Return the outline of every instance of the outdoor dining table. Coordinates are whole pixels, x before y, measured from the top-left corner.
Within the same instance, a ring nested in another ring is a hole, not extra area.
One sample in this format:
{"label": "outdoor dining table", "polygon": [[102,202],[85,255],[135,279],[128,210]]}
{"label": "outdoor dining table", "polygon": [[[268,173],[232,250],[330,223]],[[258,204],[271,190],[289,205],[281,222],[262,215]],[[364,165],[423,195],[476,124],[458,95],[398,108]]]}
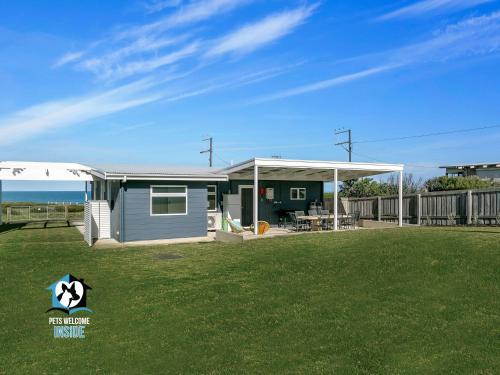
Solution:
{"label": "outdoor dining table", "polygon": [[[297,219],[310,222],[311,226],[311,231],[320,231],[321,229],[320,221],[323,220],[329,220],[333,221],[334,220],[334,216],[335,215],[332,214],[328,215],[305,215],[297,216]],[[336,216],[339,219],[345,219],[350,217],[350,215],[346,214],[341,214]]]}
{"label": "outdoor dining table", "polygon": [[319,231],[321,227],[319,223],[321,219],[319,216],[304,215],[302,216],[297,216],[297,218],[298,220],[309,221],[311,225],[311,230],[314,231]]}

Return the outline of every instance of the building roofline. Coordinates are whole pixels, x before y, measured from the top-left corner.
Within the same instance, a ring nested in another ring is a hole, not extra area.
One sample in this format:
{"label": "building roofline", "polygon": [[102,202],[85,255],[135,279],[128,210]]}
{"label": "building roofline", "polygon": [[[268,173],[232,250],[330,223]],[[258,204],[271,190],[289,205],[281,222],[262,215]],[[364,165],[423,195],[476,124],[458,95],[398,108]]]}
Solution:
{"label": "building roofline", "polygon": [[475,168],[482,167],[486,168],[491,167],[496,168],[500,168],[500,162],[490,162],[486,163],[467,163],[452,165],[439,166],[439,168],[443,169],[444,168],[468,168],[473,167]]}
{"label": "building roofline", "polygon": [[222,169],[218,172],[229,174],[255,165],[265,167],[305,168],[349,170],[385,171],[390,172],[402,171],[404,168],[404,164],[371,163],[355,162],[328,161],[316,160],[285,159],[270,158],[253,158]]}

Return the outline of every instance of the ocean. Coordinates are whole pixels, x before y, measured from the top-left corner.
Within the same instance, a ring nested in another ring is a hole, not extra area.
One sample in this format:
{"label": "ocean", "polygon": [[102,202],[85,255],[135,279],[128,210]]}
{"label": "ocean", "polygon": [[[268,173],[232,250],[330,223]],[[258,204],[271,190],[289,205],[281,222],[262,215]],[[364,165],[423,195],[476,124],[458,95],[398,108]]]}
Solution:
{"label": "ocean", "polygon": [[22,202],[45,203],[64,203],[62,202],[71,203],[84,203],[84,191],[2,191],[2,202]]}

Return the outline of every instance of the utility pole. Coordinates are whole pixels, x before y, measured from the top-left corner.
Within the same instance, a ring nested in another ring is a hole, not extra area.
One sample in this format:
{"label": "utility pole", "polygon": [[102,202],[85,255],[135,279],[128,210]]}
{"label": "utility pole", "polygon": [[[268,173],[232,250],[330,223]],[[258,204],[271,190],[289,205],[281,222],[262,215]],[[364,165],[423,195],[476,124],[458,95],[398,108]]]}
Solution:
{"label": "utility pole", "polygon": [[[352,144],[351,129],[341,129],[335,131],[335,135],[338,135],[346,133],[348,134],[348,140],[346,141],[339,142],[334,145],[339,146],[340,146],[346,150],[348,152],[349,156],[349,162],[353,161],[352,160]],[[343,145],[346,145],[347,143],[347,148]]]}
{"label": "utility pole", "polygon": [[211,136],[210,138],[204,139],[202,140],[205,141],[209,141],[209,149],[202,151],[200,151],[200,154],[207,153],[209,153],[209,166],[212,167],[213,163],[213,139]]}

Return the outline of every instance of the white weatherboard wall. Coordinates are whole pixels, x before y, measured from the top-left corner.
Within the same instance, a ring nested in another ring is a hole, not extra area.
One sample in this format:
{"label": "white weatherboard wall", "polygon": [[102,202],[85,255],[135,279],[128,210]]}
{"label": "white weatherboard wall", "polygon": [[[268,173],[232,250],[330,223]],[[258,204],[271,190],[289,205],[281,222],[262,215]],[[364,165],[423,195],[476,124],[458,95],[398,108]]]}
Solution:
{"label": "white weatherboard wall", "polygon": [[85,241],[91,245],[92,245],[94,239],[107,239],[111,237],[110,212],[110,208],[108,202],[104,200],[93,201],[87,201],[85,204],[85,228],[84,233]]}
{"label": "white weatherboard wall", "polygon": [[92,237],[92,214],[91,201],[86,201],[84,204],[84,239],[86,243],[90,246],[92,246],[93,242]]}

